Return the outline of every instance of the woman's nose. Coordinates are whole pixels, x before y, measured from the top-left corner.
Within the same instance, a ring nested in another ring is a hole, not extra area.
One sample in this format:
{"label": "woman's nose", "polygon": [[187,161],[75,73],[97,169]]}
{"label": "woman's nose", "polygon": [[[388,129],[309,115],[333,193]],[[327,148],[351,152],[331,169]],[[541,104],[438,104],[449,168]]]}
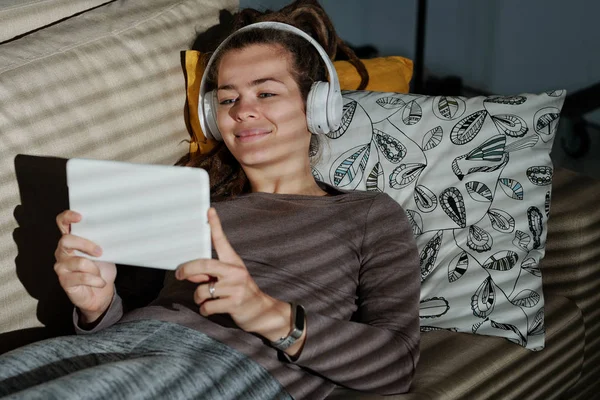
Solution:
{"label": "woman's nose", "polygon": [[249,119],[258,118],[259,114],[258,108],[256,102],[250,99],[243,99],[239,98],[235,105],[231,110],[234,114],[233,117],[237,120],[241,121]]}

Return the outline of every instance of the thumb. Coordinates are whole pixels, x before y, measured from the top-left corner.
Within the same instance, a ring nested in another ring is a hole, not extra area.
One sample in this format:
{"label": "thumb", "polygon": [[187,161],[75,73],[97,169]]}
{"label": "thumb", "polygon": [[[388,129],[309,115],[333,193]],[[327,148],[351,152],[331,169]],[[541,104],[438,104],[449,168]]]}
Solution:
{"label": "thumb", "polygon": [[222,228],[221,222],[215,209],[212,206],[208,211],[208,221],[210,226],[212,242],[218,257],[221,262],[238,265],[244,263],[235,251],[229,242]]}

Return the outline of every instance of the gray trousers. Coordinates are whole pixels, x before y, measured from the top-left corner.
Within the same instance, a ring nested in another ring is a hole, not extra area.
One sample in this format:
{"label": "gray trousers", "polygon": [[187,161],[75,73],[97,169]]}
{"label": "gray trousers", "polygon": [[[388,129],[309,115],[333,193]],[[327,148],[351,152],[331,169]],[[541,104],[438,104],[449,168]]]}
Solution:
{"label": "gray trousers", "polygon": [[261,366],[245,355],[195,330],[172,323],[150,320],[143,320],[118,324],[94,334],[53,338],[28,345],[0,356],[0,396],[4,399],[257,399],[275,399],[287,400],[292,399],[278,382]]}

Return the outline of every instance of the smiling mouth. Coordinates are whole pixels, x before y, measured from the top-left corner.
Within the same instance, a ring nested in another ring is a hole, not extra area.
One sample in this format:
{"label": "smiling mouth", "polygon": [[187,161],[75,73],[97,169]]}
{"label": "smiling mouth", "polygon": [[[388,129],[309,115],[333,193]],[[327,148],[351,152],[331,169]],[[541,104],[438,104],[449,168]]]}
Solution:
{"label": "smiling mouth", "polygon": [[260,129],[247,129],[249,130],[245,130],[235,133],[236,138],[237,137],[243,137],[260,135],[269,133],[271,132],[270,130]]}
{"label": "smiling mouth", "polygon": [[246,142],[256,140],[261,138],[271,133],[273,131],[261,129],[249,129],[251,130],[247,130],[236,133],[235,136],[239,141]]}

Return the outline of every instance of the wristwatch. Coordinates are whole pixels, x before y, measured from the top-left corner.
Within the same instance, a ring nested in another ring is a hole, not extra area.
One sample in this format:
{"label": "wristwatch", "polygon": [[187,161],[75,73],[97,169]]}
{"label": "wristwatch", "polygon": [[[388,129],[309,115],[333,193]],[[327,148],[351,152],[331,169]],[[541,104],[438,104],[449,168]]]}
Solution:
{"label": "wristwatch", "polygon": [[279,350],[284,351],[295,343],[302,335],[304,331],[305,327],[305,312],[304,308],[300,305],[293,302],[290,303],[292,312],[291,317],[292,322],[293,326],[289,334],[285,337],[283,337],[278,340],[270,343],[273,347]]}

